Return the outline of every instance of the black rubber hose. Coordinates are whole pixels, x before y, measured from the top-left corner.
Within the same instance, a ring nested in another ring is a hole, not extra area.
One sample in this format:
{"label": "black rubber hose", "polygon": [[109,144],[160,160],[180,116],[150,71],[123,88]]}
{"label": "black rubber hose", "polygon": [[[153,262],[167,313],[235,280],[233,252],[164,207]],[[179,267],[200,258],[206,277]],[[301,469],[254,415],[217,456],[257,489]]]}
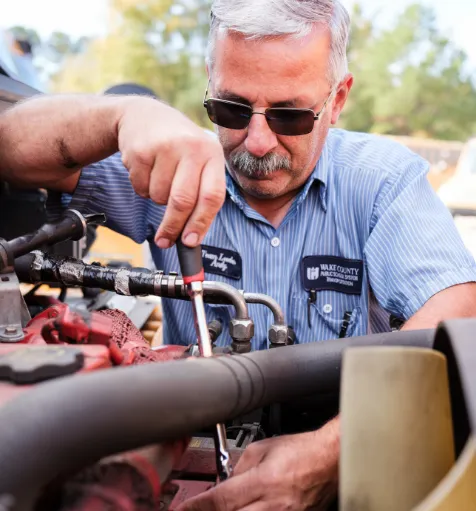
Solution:
{"label": "black rubber hose", "polygon": [[86,219],[79,213],[73,210],[68,210],[62,219],[53,223],[46,223],[34,232],[9,241],[8,244],[12,254],[16,257],[22,256],[45,245],[50,245],[70,239],[79,240],[85,235],[87,226]]}
{"label": "black rubber hose", "polygon": [[20,281],[24,282],[33,283],[30,274],[30,270],[33,263],[35,259],[35,255],[30,253],[15,259],[14,265],[15,271]]}
{"label": "black rubber hose", "polygon": [[15,511],[30,511],[41,488],[60,474],[72,472],[111,454],[185,436],[216,423],[228,421],[254,409],[303,396],[339,388],[342,353],[345,348],[357,345],[402,345],[432,347],[434,331],[416,331],[325,341],[238,356],[188,360],[99,371],[89,374],[67,377],[41,384],[0,408],[0,494],[10,494],[17,500]]}
{"label": "black rubber hose", "polygon": [[457,455],[461,452],[465,446],[470,433],[476,434],[476,353],[475,346],[476,318],[448,320],[442,323],[436,333],[434,345],[434,349],[443,353],[447,360],[451,399],[455,444]]}

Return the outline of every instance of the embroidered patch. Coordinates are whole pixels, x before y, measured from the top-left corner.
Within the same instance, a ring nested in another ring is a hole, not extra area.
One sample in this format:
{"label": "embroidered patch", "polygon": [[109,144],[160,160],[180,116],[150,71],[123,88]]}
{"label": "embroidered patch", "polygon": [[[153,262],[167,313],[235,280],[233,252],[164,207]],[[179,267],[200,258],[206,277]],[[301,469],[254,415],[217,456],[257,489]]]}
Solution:
{"label": "embroidered patch", "polygon": [[331,290],[344,293],[360,295],[362,291],[363,275],[363,261],[348,259],[332,256],[307,256],[301,262],[301,277],[304,290],[311,291]]}
{"label": "embroidered patch", "polygon": [[213,274],[220,275],[233,279],[238,280],[242,278],[242,259],[239,253],[230,250],[204,245],[202,245],[202,258],[205,272]]}

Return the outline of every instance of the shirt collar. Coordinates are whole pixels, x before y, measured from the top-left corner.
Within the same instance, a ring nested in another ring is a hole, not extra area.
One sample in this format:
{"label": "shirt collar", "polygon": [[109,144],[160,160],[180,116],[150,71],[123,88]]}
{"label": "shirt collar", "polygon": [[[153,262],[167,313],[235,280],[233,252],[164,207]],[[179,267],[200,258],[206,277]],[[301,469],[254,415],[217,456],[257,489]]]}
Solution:
{"label": "shirt collar", "polygon": [[[298,206],[304,201],[308,194],[311,187],[316,181],[320,183],[319,194],[321,205],[326,212],[327,208],[327,184],[328,176],[329,154],[327,140],[323,148],[321,155],[315,167],[295,201],[295,205]],[[245,202],[239,188],[236,183],[232,178],[227,169],[226,174],[226,186],[227,192],[230,198],[240,209],[244,209],[245,205]]]}

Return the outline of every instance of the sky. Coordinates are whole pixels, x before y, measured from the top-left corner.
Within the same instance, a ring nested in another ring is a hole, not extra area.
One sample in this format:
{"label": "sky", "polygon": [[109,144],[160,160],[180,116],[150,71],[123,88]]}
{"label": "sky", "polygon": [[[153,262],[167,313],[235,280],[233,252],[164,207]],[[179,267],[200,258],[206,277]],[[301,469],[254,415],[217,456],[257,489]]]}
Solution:
{"label": "sky", "polygon": [[[53,31],[57,30],[65,32],[74,37],[79,37],[83,35],[92,36],[104,33],[107,23],[107,10],[108,0],[0,0],[0,28],[16,25],[23,25],[37,30],[41,36],[46,36]],[[440,28],[460,47],[469,55],[472,65],[476,68],[476,0],[422,0],[421,3],[432,5],[436,12]],[[382,24],[391,21],[407,5],[415,0],[400,0],[392,2],[388,0],[359,0],[367,13],[377,15]],[[342,0],[346,7],[350,7],[355,0]],[[7,8],[1,8],[3,4]]]}

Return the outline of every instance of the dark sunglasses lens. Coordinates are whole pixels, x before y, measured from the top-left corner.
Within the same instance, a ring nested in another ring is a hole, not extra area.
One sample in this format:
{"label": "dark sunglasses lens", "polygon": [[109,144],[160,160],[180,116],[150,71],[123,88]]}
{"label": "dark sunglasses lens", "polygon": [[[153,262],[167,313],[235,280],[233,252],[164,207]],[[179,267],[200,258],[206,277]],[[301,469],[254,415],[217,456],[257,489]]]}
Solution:
{"label": "dark sunglasses lens", "polygon": [[248,106],[229,103],[224,101],[209,99],[205,104],[210,120],[215,124],[230,129],[243,129],[247,127],[250,121],[252,111]]}
{"label": "dark sunglasses lens", "polygon": [[292,136],[302,135],[310,133],[314,127],[314,115],[312,111],[277,108],[269,108],[266,115],[270,129],[277,134]]}

